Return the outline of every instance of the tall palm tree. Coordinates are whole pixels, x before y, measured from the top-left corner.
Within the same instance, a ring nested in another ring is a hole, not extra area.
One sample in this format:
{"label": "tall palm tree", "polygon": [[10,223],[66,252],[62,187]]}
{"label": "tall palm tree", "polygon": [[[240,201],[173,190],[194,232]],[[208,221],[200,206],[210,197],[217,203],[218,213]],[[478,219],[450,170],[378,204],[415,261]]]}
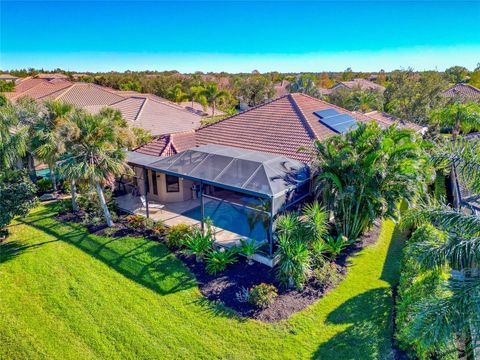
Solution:
{"label": "tall palm tree", "polygon": [[108,227],[113,226],[112,218],[104,197],[103,189],[104,185],[111,184],[116,176],[129,170],[126,161],[126,150],[131,144],[134,139],[126,121],[122,119],[121,114],[117,111],[106,108],[96,115],[92,115],[81,112],[74,112],[71,120],[78,130],[75,138],[72,142],[68,158],[62,163],[62,170],[68,178],[89,182],[95,187],[99,201],[104,212]]}
{"label": "tall palm tree", "polygon": [[56,101],[48,101],[44,103],[45,111],[33,128],[32,148],[36,157],[43,161],[48,165],[53,186],[53,190],[57,192],[57,184],[55,170],[57,163],[66,150],[65,144],[68,136],[66,131],[69,123],[69,119],[74,109],[72,105]]}
{"label": "tall palm tree", "polygon": [[207,110],[208,103],[207,102],[206,97],[202,95],[205,90],[204,86],[199,85],[194,86],[190,87],[190,99],[192,103],[192,109],[195,101],[199,103],[203,106],[205,111]]}
{"label": "tall palm tree", "polygon": [[230,96],[228,92],[223,90],[219,90],[217,84],[212,82],[208,84],[200,94],[201,97],[204,97],[205,101],[212,107],[212,117],[216,116],[215,115],[215,112],[218,101],[224,100]]}
{"label": "tall palm tree", "polygon": [[430,116],[432,123],[437,124],[442,127],[448,127],[452,128],[452,138],[454,139],[459,135],[460,131],[467,133],[473,130],[480,130],[480,105],[475,103],[468,103],[464,104],[460,103],[454,103],[446,106],[438,110],[433,111]]}
{"label": "tall palm tree", "polygon": [[174,87],[169,90],[168,95],[170,99],[179,104],[179,103],[189,100],[189,95],[182,90],[182,85],[178,82]]}

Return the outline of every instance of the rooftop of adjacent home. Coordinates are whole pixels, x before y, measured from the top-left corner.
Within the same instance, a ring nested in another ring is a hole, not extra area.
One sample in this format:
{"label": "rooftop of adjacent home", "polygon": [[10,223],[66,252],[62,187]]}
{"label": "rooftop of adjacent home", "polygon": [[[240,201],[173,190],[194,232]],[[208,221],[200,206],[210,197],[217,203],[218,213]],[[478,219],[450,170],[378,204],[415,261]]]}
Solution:
{"label": "rooftop of adjacent home", "polygon": [[441,93],[448,98],[459,98],[466,101],[480,101],[480,89],[468,84],[460,83],[452,86],[446,90]]}

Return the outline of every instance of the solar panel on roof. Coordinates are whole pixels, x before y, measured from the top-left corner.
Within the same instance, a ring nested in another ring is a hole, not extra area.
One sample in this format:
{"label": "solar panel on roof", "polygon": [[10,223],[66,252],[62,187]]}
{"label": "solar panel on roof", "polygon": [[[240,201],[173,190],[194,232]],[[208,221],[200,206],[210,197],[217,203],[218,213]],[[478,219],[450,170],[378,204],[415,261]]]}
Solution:
{"label": "solar panel on roof", "polygon": [[354,118],[347,114],[342,114],[338,112],[334,109],[327,109],[315,112],[316,115],[320,117],[320,122],[336,132],[342,134],[357,127],[356,122]]}
{"label": "solar panel on roof", "polygon": [[327,108],[329,109],[320,110],[313,113],[322,118],[325,118],[333,116],[339,115],[338,111],[332,108]]}

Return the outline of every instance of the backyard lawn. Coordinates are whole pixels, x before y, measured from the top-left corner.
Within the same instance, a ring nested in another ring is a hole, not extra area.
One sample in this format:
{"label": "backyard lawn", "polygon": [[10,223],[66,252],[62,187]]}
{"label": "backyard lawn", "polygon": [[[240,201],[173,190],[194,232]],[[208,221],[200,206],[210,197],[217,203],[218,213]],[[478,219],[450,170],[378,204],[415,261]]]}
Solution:
{"label": "backyard lawn", "polygon": [[237,318],[227,310],[203,301],[192,275],[163,245],[138,238],[105,238],[89,235],[81,226],[54,221],[53,205],[37,207],[26,219],[14,222],[10,228],[11,235],[0,247],[0,359],[36,359],[179,358],[227,358],[231,359],[266,358],[377,359],[391,358],[392,308],[391,286],[397,282],[400,253],[404,238],[391,221],[384,221],[378,243],[368,247],[352,258],[348,276],[338,287],[312,306],[294,315],[287,321],[271,324]]}

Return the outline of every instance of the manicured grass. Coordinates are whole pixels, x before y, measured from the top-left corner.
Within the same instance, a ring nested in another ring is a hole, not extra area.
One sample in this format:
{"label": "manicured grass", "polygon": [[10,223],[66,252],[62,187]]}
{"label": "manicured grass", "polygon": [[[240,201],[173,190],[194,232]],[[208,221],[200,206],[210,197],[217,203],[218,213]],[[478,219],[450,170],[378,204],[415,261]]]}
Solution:
{"label": "manicured grass", "polygon": [[347,278],[323,299],[286,321],[270,324],[240,319],[221,307],[212,305],[203,300],[190,273],[163,245],[137,238],[110,239],[90,235],[80,226],[58,222],[53,219],[53,206],[38,207],[24,220],[19,220],[10,227],[11,235],[0,248],[0,359],[6,359],[175,358],[227,358],[231,359],[268,358],[374,359],[391,357],[392,308],[391,285],[397,282],[399,259],[404,237],[389,220],[384,222],[379,241],[353,257]]}

